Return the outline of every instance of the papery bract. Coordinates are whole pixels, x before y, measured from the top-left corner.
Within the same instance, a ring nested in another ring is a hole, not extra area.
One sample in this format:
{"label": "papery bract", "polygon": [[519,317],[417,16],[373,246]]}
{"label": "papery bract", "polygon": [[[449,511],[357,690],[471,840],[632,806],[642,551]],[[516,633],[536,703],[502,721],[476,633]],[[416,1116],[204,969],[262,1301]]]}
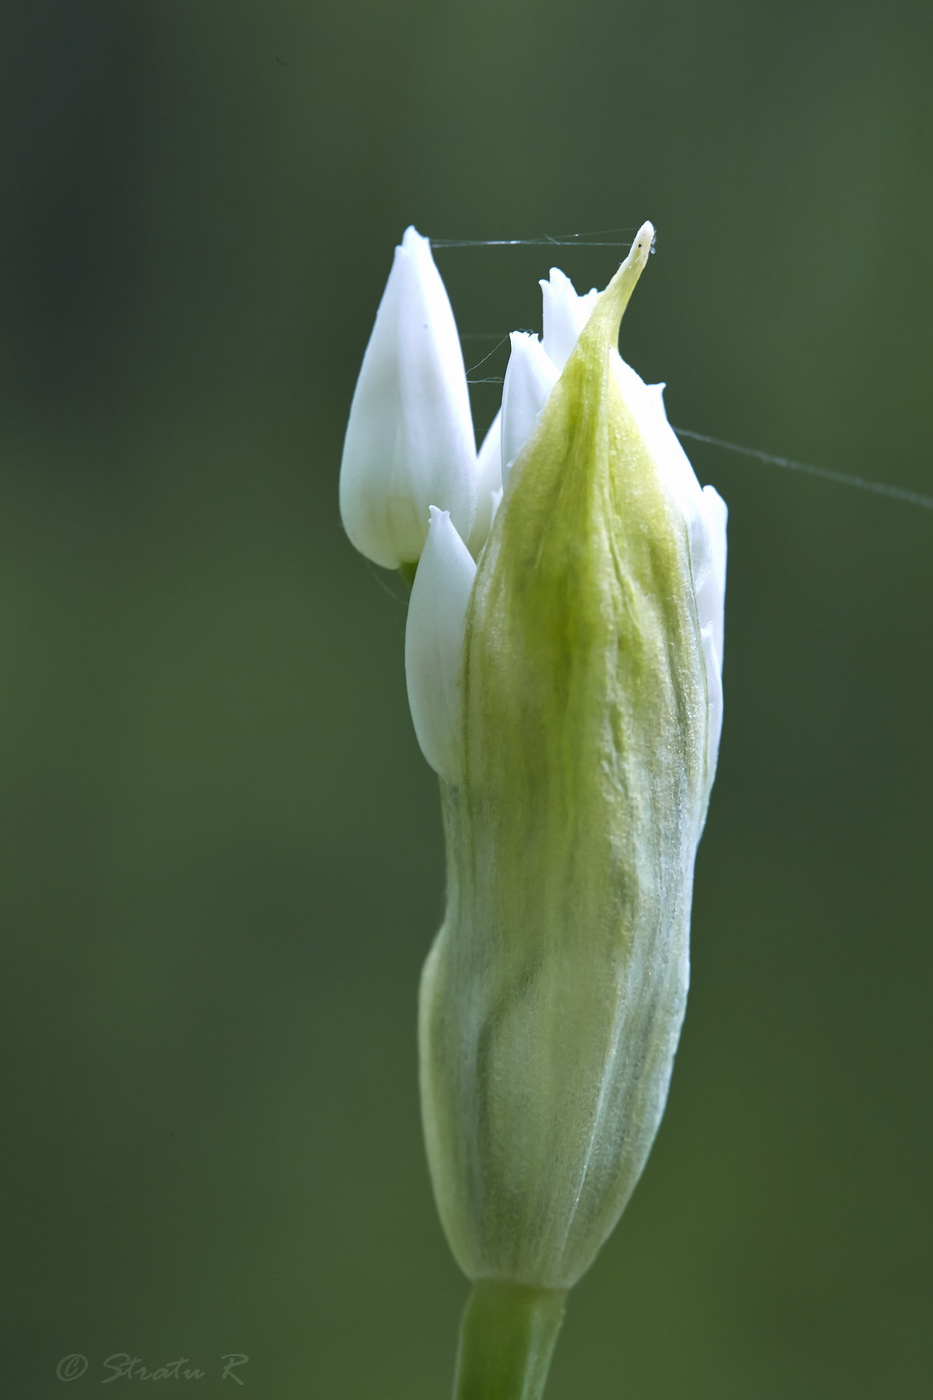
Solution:
{"label": "papery bract", "polygon": [[[429,1160],[439,1208],[453,1251],[468,1276],[559,1292],[579,1279],[612,1228],[644,1166],[663,1111],[687,993],[689,924],[694,858],[706,811],[718,721],[725,512],[717,497],[704,495],[665,417],[659,388],[646,386],[615,351],[620,316],[649,253],[650,224],[594,309],[512,468],[469,597],[463,658],[463,712],[458,781],[441,783],[449,871],[446,916],[422,975],[420,1018],[422,1103]],[[526,369],[538,354],[525,340]]]}

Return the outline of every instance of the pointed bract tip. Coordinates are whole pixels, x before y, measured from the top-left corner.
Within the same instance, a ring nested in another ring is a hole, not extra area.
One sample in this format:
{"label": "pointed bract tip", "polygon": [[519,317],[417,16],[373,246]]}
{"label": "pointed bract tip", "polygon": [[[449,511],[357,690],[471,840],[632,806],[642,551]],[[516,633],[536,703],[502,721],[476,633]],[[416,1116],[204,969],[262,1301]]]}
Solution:
{"label": "pointed bract tip", "polygon": [[594,325],[599,325],[603,334],[613,342],[617,339],[622,317],[632,293],[639,279],[654,245],[655,229],[651,221],[646,221],[637,232],[627,256],[600,297],[591,319]]}
{"label": "pointed bract tip", "polygon": [[656,231],[651,221],[646,221],[638,231],[632,244],[629,255],[629,259],[640,258],[642,268],[648,256],[654,249],[656,237]]}

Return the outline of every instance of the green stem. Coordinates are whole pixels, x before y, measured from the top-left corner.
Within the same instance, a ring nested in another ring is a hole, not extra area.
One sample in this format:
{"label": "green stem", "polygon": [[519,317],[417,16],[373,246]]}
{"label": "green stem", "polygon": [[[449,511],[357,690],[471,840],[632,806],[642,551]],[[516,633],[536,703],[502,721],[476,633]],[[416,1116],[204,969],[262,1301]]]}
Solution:
{"label": "green stem", "polygon": [[563,1320],[566,1291],[531,1288],[503,1281],[481,1280],[474,1284],[462,1318],[454,1388],[454,1400],[541,1400],[554,1347]]}

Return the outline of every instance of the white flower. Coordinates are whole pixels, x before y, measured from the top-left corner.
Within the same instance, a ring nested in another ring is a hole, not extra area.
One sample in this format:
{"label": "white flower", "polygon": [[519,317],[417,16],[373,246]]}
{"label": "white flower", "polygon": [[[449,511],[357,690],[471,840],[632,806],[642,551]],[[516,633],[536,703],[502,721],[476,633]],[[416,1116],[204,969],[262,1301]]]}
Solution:
{"label": "white flower", "polygon": [[707,800],[715,772],[722,721],[722,685],[727,507],[713,486],[701,487],[687,456],[667,418],[663,396],[664,384],[648,385],[613,349],[612,366],[617,383],[638,426],[643,442],[655,461],[659,479],[681,513],[687,530],[697,611],[704,645],[708,697]]}
{"label": "white flower", "polygon": [[530,438],[542,411],[559,376],[559,372],[546,353],[539,339],[531,333],[515,332],[510,335],[511,352],[504,380],[501,416],[501,448],[502,482],[505,486],[512,465]]}
{"label": "white flower", "polygon": [[430,505],[449,511],[452,522],[463,538],[469,537],[476,506],[476,451],[462,351],[447,293],[433,261],[428,240],[409,227],[398,247],[361,369],[351,407],[340,474],[340,508],[344,527],[352,543],[373,562],[386,567],[413,566],[419,558],[427,535]]}
{"label": "white flower", "polygon": [[552,267],[548,281],[541,280],[539,284],[543,293],[542,342],[545,351],[558,371],[563,369],[596,302],[599,293],[595,288],[583,295],[577,293],[570,279],[559,269]]}
{"label": "white flower", "polygon": [[501,409],[496,415],[486,434],[478,454],[477,481],[477,506],[473,526],[468,542],[471,554],[477,559],[486,540],[501,497],[503,488],[502,472],[501,423]]}
{"label": "white flower", "polygon": [[540,281],[542,292],[542,338],[523,332],[511,334],[511,352],[503,388],[501,440],[502,484],[506,483],[511,466],[530,439],[552,389],[565,365],[596,302],[599,293],[594,289],[584,295],[577,294],[569,278],[560,269],[552,268],[549,279]]}
{"label": "white flower", "polygon": [[449,784],[460,782],[463,648],[467,609],[476,569],[474,560],[452,524],[449,514],[431,506],[428,536],[412,587],[406,628],[405,659],[408,696],[416,735],[427,761]]}

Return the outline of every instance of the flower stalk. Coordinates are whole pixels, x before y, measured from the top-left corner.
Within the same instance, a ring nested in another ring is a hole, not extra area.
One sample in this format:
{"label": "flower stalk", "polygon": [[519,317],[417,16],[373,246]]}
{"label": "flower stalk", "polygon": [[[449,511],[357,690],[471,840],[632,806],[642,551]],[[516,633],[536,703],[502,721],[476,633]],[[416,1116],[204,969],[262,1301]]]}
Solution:
{"label": "flower stalk", "polygon": [[455,1400],[538,1400],[542,1397],[557,1337],[564,1318],[566,1294],[563,1290],[536,1289],[497,1280],[480,1280],[474,1284],[467,1302],[461,1323],[453,1396]]}

